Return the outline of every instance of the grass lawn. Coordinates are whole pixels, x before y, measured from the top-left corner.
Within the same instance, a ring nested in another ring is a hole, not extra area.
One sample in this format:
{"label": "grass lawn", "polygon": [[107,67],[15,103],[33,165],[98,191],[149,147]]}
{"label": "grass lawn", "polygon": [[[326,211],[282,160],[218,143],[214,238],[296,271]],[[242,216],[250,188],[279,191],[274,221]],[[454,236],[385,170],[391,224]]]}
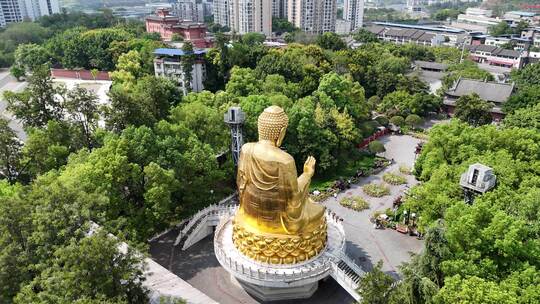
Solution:
{"label": "grass lawn", "polygon": [[358,169],[367,170],[373,168],[375,161],[375,157],[371,155],[365,154],[360,154],[356,160],[352,160],[343,165],[336,169],[322,176],[315,176],[312,180],[310,187],[310,192],[317,190],[322,191],[332,186],[336,180],[341,179],[339,178],[347,179],[355,175]]}

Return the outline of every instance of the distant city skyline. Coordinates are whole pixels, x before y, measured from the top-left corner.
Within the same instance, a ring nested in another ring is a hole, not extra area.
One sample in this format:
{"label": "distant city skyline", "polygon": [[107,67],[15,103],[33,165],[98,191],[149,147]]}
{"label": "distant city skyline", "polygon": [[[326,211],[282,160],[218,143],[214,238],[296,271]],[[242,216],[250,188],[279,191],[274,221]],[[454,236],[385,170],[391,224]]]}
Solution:
{"label": "distant city skyline", "polygon": [[60,12],[59,0],[0,0],[0,27],[4,27],[8,24],[28,20],[34,21],[40,17]]}

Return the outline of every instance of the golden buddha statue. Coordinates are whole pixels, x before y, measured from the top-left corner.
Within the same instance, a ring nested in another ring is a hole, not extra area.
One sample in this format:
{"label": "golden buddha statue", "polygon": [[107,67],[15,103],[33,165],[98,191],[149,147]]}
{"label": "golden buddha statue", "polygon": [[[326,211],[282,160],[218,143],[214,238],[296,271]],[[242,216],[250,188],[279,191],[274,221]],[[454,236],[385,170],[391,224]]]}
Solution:
{"label": "golden buddha statue", "polygon": [[245,255],[258,261],[274,264],[292,264],[307,260],[318,254],[326,245],[326,223],[323,206],[316,204],[309,198],[309,184],[314,173],[315,159],[309,156],[305,163],[303,175],[297,177],[295,162],[292,156],[279,148],[284,138],[289,120],[283,109],[277,106],[272,106],[265,109],[258,119],[259,142],[243,144],[238,165],[237,184],[239,193],[240,207],[233,220],[233,240],[236,247]]}

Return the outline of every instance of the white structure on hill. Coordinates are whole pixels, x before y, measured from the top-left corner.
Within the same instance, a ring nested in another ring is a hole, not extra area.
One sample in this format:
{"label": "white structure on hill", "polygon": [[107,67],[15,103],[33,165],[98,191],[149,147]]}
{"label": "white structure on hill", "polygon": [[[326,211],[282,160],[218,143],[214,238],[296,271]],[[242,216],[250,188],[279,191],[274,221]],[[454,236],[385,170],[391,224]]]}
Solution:
{"label": "white structure on hill", "polygon": [[8,24],[17,22],[21,22],[25,20],[29,20],[33,21],[43,16],[49,15],[60,12],[60,8],[58,0],[0,0],[0,27],[4,27]]}

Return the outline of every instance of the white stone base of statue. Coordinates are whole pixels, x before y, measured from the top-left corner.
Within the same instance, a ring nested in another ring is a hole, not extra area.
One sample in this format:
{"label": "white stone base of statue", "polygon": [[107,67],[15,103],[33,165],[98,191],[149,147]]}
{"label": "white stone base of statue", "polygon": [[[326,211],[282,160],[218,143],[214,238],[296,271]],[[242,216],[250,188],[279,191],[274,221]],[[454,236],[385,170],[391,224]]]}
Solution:
{"label": "white stone base of statue", "polygon": [[219,262],[244,289],[253,296],[263,301],[269,301],[308,298],[314,294],[318,286],[318,282],[331,274],[332,270],[332,262],[336,262],[343,255],[345,246],[345,233],[340,221],[327,212],[326,217],[328,229],[326,246],[320,254],[310,260],[300,263],[288,265],[281,265],[267,264],[252,260],[239,252],[233,243],[232,236],[232,217],[226,218],[217,226],[214,237],[214,251]]}

